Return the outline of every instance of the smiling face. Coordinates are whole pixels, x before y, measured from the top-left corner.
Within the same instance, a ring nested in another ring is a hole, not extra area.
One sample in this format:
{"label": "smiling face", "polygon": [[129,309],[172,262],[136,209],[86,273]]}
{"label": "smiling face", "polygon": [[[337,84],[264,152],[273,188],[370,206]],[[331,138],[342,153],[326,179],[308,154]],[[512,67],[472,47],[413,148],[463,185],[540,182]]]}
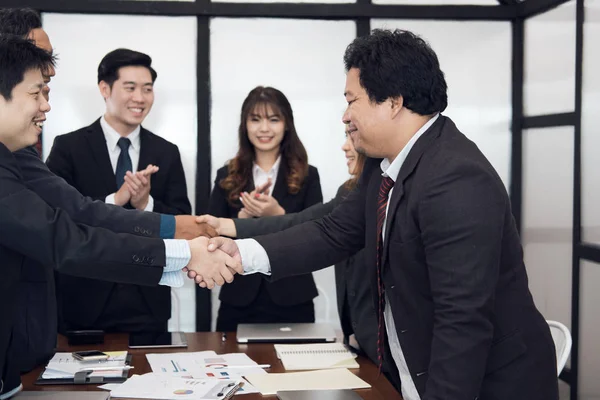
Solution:
{"label": "smiling face", "polygon": [[44,80],[40,69],[32,69],[25,72],[23,80],[15,86],[11,94],[11,98],[9,101],[0,95],[0,140],[9,150],[13,152],[35,144],[42,131],[42,125],[46,118],[44,114],[50,111],[50,106],[43,94]]}
{"label": "smiling face", "polygon": [[342,147],[343,152],[344,151],[347,162],[348,173],[351,175],[355,175],[357,173],[356,169],[358,157],[358,153],[355,148],[352,140],[350,136],[346,134],[346,139]]}
{"label": "smiling face", "polygon": [[[46,51],[50,54],[53,54],[53,49],[49,38],[46,32],[41,28],[37,28],[32,30],[29,34],[27,38],[34,42],[37,47],[41,48]],[[45,85],[43,89],[43,94],[47,101],[49,98],[50,87],[48,85],[53,77],[54,77],[56,72],[54,66],[49,66],[47,70],[43,74],[44,81]]]}
{"label": "smiling face", "polygon": [[346,124],[346,131],[352,139],[354,146],[357,151],[370,157],[388,157],[389,149],[390,125],[394,117],[394,111],[389,100],[384,101],[379,104],[370,100],[365,88],[360,84],[360,74],[358,69],[353,68],[348,71],[346,82],[345,95],[348,105],[343,117],[343,123]]}
{"label": "smiling face", "polygon": [[249,141],[254,147],[256,152],[279,152],[281,143],[285,134],[285,121],[276,109],[269,104],[258,104],[247,117],[246,122],[246,127]]}
{"label": "smiling face", "polygon": [[140,66],[127,66],[119,69],[118,74],[118,79],[113,83],[112,88],[104,81],[99,82],[100,91],[106,102],[106,110],[105,117],[108,123],[118,132],[124,136],[129,134],[140,125],[151,110],[154,100],[153,83],[151,74],[148,68]]}

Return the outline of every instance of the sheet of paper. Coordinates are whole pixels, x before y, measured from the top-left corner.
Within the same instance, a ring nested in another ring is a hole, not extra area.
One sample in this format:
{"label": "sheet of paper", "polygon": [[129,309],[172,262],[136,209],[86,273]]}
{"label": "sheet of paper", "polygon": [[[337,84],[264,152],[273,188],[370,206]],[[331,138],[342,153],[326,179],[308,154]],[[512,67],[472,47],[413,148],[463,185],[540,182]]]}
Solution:
{"label": "sheet of paper", "polygon": [[153,372],[170,373],[188,372],[193,369],[200,368],[205,366],[204,360],[218,356],[214,351],[205,351],[203,352],[177,353],[158,353],[146,354],[147,359]]}
{"label": "sheet of paper", "polygon": [[159,373],[150,373],[142,375],[134,375],[116,389],[111,391],[111,397],[150,399],[160,400],[165,399],[198,400],[222,398],[228,387],[234,386],[238,382],[231,380],[203,379],[187,379],[175,377],[169,374]]}
{"label": "sheet of paper", "polygon": [[320,370],[303,372],[287,373],[278,373],[247,375],[244,377],[248,381],[260,391],[262,395],[274,395],[277,391],[284,390],[321,390],[344,389],[352,389],[367,388],[371,387],[368,383],[359,378],[347,369],[329,369],[327,370]]}
{"label": "sheet of paper", "polygon": [[204,351],[206,352],[174,353],[159,353],[147,354],[146,356],[153,372],[171,373],[190,372],[205,368],[221,368],[246,366],[251,367],[258,364],[250,358],[244,353],[217,354],[213,351]]}

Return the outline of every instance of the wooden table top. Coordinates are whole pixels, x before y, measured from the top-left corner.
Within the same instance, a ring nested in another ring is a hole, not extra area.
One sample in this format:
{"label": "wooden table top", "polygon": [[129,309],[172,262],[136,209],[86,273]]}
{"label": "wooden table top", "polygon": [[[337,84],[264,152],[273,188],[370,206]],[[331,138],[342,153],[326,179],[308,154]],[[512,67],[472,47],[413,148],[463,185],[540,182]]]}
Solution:
{"label": "wooden table top", "polygon": [[[273,344],[238,344],[234,333],[227,334],[227,339],[223,342],[221,333],[215,332],[200,332],[196,333],[187,333],[188,347],[173,349],[128,349],[128,334],[106,334],[104,344],[98,345],[69,346],[65,337],[59,336],[57,352],[69,352],[95,349],[103,351],[119,351],[126,350],[133,355],[132,364],[135,368],[129,374],[141,374],[152,372],[144,354],[151,353],[193,352],[212,350],[218,354],[233,353],[246,353],[251,359],[260,364],[270,364],[271,368],[267,372],[281,373],[286,371],[275,353]],[[369,360],[359,355],[357,360],[361,368],[349,370],[373,386],[369,389],[360,389],[355,391],[365,400],[402,400],[400,395],[383,375],[378,375],[378,368]],[[97,385],[34,385],[36,380],[45,367],[39,367],[34,370],[22,376],[23,390],[33,391],[98,391]],[[276,396],[262,396],[258,394],[247,394],[242,396],[244,400],[267,399],[276,399]]]}

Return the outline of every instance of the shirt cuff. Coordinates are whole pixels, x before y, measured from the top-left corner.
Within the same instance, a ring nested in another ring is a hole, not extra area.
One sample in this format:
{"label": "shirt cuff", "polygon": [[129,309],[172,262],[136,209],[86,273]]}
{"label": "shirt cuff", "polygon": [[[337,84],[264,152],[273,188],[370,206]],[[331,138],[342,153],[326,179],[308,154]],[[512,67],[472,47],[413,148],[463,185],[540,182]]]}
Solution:
{"label": "shirt cuff", "polygon": [[115,193],[109,194],[111,195],[106,196],[105,201],[106,204],[115,204]]}
{"label": "shirt cuff", "polygon": [[147,211],[152,212],[154,209],[154,201],[152,196],[150,194],[148,200],[146,207],[145,207],[144,211]]}
{"label": "shirt cuff", "polygon": [[165,246],[166,264],[164,268],[164,272],[170,272],[179,271],[189,264],[191,257],[191,252],[187,240],[179,239],[164,239]]}
{"label": "shirt cuff", "polygon": [[175,234],[176,224],[175,216],[171,215],[164,214],[160,214],[160,238],[165,239],[173,239]]}
{"label": "shirt cuff", "polygon": [[158,284],[160,285],[172,287],[182,287],[184,284],[183,272],[181,271],[168,272],[164,271],[162,276]]}
{"label": "shirt cuff", "polygon": [[271,274],[270,262],[265,249],[254,239],[240,239],[235,241],[239,250],[245,275],[256,273],[261,273],[267,275]]}

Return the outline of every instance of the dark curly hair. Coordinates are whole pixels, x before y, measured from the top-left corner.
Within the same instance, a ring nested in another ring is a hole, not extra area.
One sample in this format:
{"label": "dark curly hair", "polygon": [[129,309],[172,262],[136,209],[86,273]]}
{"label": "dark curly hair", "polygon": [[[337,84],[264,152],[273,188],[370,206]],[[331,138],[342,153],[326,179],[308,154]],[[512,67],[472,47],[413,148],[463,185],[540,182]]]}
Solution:
{"label": "dark curly hair", "polygon": [[445,110],[447,106],[447,85],[436,54],[422,38],[408,31],[400,30],[388,30],[374,29],[369,36],[357,37],[347,48],[344,55],[344,62],[346,71],[356,67],[359,71],[361,86],[365,88],[370,100],[379,104],[388,99],[402,96],[404,107],[420,115],[428,115]]}
{"label": "dark curly hair", "polygon": [[266,107],[270,106],[277,115],[284,121],[285,127],[284,136],[280,145],[281,163],[287,167],[286,181],[289,194],[295,194],[299,192],[308,173],[308,157],[305,148],[300,140],[296,131],[292,109],[288,100],[282,92],[274,88],[259,86],[251,91],[244,101],[242,106],[240,123],[238,131],[239,137],[239,149],[237,154],[228,164],[228,175],[219,184],[227,193],[228,202],[235,207],[239,199],[239,195],[252,180],[252,168],[255,157],[255,149],[248,137],[247,120],[252,113],[266,112]]}

